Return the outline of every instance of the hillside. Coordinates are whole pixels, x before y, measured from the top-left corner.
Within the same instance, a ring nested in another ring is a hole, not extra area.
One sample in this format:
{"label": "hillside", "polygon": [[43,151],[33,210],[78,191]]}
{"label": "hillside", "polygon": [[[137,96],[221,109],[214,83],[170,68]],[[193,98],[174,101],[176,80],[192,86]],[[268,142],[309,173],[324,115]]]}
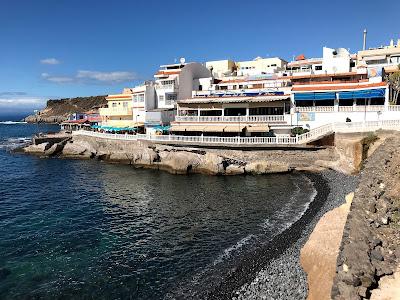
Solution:
{"label": "hillside", "polygon": [[107,96],[93,96],[89,97],[84,97],[70,98],[54,100],[48,100],[46,107],[37,114],[37,116],[31,115],[25,118],[25,121],[28,122],[59,123],[63,121],[67,118],[69,114],[77,112],[85,112],[105,105],[107,102],[105,98]]}

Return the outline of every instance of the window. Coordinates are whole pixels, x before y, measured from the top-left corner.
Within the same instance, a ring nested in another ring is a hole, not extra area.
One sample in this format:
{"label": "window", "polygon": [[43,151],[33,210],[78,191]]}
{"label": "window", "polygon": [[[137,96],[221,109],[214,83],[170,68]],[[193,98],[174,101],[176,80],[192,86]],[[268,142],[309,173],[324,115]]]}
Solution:
{"label": "window", "polygon": [[163,85],[170,85],[175,83],[175,80],[165,80],[160,83]]}
{"label": "window", "polygon": [[164,95],[159,95],[159,101],[164,101]]}
{"label": "window", "polygon": [[322,69],[322,65],[316,65],[315,68],[316,71],[321,71]]}
{"label": "window", "polygon": [[353,61],[350,62],[350,67],[352,68],[356,66],[356,63]]}
{"label": "window", "polygon": [[138,95],[133,95],[133,102],[138,102]]}
{"label": "window", "polygon": [[138,102],[144,102],[144,94],[139,94],[138,97]]}
{"label": "window", "polygon": [[117,107],[117,103],[116,102],[112,102],[112,107],[115,107],[113,108]]}
{"label": "window", "polygon": [[128,102],[124,101],[123,103],[123,107],[126,108],[128,107]]}
{"label": "window", "polygon": [[171,94],[166,94],[166,102],[165,100],[166,105],[170,105],[174,104],[174,103],[177,99],[177,94],[175,93],[169,93]]}

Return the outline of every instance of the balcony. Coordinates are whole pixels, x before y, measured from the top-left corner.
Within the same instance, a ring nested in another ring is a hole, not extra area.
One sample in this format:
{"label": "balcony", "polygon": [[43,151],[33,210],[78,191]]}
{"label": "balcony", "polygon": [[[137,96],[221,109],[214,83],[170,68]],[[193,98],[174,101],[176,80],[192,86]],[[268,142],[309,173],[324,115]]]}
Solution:
{"label": "balcony", "polygon": [[110,108],[100,108],[99,111],[100,115],[103,116],[123,116],[132,115],[132,108],[130,107],[112,107]]}
{"label": "balcony", "polygon": [[251,115],[247,116],[176,116],[175,119],[176,122],[230,122],[234,123],[243,122],[277,123],[284,123],[284,115]]}

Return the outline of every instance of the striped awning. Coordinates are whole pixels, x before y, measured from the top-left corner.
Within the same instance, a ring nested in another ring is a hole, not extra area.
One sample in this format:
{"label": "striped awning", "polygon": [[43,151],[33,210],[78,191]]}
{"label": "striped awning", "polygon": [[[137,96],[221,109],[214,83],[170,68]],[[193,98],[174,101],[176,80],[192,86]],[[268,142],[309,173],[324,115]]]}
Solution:
{"label": "striped awning", "polygon": [[336,93],[334,92],[313,92],[311,93],[295,93],[294,98],[295,101],[316,100],[334,100],[336,97]]}
{"label": "striped awning", "polygon": [[204,125],[173,125],[170,129],[170,131],[179,131],[177,132],[184,131],[189,131],[187,132],[196,131],[203,132],[205,127]]}
{"label": "striped awning", "polygon": [[205,126],[203,130],[205,132],[223,132],[226,126],[227,125],[217,125],[211,126],[211,125],[209,126]]}
{"label": "striped awning", "polygon": [[347,91],[339,92],[339,99],[348,99],[367,98],[381,98],[385,97],[385,89],[372,89],[370,90],[363,90],[351,91]]}
{"label": "striped awning", "polygon": [[261,125],[256,124],[258,125],[248,125],[247,127],[247,131],[250,132],[268,132],[269,130],[269,126],[264,124],[259,124]]}
{"label": "striped awning", "polygon": [[235,125],[227,125],[229,126],[225,126],[224,131],[225,132],[238,132],[243,130],[246,126],[244,125],[237,126]]}

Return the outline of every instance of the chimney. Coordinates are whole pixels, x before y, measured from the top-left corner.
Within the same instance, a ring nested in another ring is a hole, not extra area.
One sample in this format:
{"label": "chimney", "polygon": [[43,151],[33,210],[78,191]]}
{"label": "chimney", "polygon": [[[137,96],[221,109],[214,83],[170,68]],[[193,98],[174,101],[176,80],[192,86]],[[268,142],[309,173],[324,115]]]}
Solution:
{"label": "chimney", "polygon": [[392,38],[390,41],[390,47],[394,47],[394,41]]}
{"label": "chimney", "polygon": [[367,29],[364,29],[363,34],[363,50],[366,50],[366,43],[367,33]]}

